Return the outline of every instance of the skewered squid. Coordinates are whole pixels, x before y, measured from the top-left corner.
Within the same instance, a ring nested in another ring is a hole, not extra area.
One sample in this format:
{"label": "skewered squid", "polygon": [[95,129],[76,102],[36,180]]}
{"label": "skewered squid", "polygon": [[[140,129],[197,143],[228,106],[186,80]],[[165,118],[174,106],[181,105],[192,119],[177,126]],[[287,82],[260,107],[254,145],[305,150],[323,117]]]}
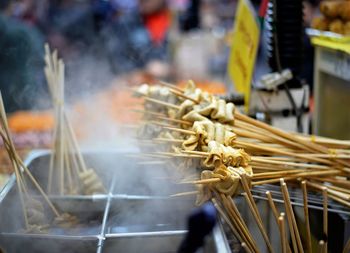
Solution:
{"label": "skewered squid", "polygon": [[212,96],[210,101],[207,101],[194,106],[193,110],[204,116],[209,117],[222,123],[234,123],[234,115],[235,107],[233,103],[227,103],[225,100],[216,98],[217,97]]}
{"label": "skewered squid", "polygon": [[203,170],[201,174],[201,180],[216,178],[220,179],[220,181],[207,184],[199,187],[199,193],[197,196],[196,204],[201,204],[208,200],[212,197],[210,192],[216,191],[216,192],[224,194],[228,196],[234,197],[243,192],[243,188],[240,181],[241,175],[243,173],[247,174],[249,183],[251,178],[252,172],[252,167],[248,166],[244,168],[242,167],[233,167],[222,165],[217,167],[214,171],[207,170]]}
{"label": "skewered squid", "polygon": [[175,104],[178,103],[178,98],[175,94],[171,93],[169,88],[163,86],[155,85],[151,86],[147,84],[143,84],[137,89],[137,93],[136,91],[135,96],[139,97],[137,96],[143,95],[151,98],[155,98],[165,102],[171,103]]}
{"label": "skewered squid", "polygon": [[218,123],[214,123],[210,121],[196,121],[193,125],[192,129],[195,133],[194,135],[190,135],[183,143],[183,148],[186,150],[194,150],[198,149],[204,151],[208,151],[208,143],[211,141],[215,141],[219,143],[227,146],[231,146],[236,138],[236,134],[228,127],[222,124]]}
{"label": "skewered squid", "polygon": [[239,167],[240,166],[244,167],[248,166],[251,159],[249,155],[242,149],[236,149],[232,147],[223,145],[215,141],[210,141],[208,145],[208,151],[209,155],[208,156],[203,162],[203,164],[207,167],[217,167],[222,164],[226,165],[227,166]]}
{"label": "skewered squid", "polygon": [[101,180],[93,169],[86,169],[88,170],[79,173],[79,178],[81,179],[83,186],[84,193],[87,195],[89,195],[101,193],[105,193],[106,191],[103,185]]}
{"label": "skewered squid", "polygon": [[63,228],[69,228],[76,227],[76,226],[79,222],[78,218],[75,216],[68,213],[64,213],[57,217],[55,218],[53,222],[53,225]]}
{"label": "skewered squid", "polygon": [[28,221],[29,225],[33,225],[44,226],[48,224],[48,222],[47,218],[44,213],[44,208],[41,202],[33,198],[29,197],[26,202],[27,209],[27,213]]}

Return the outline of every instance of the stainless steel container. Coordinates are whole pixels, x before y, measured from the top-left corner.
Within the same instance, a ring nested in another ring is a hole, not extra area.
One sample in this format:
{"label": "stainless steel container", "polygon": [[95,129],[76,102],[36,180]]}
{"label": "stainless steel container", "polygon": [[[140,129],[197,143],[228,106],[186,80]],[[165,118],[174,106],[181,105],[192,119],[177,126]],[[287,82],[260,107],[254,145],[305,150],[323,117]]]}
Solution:
{"label": "stainless steel container", "polygon": [[[103,180],[108,190],[108,194],[88,196],[49,196],[52,201],[61,212],[68,212],[78,217],[81,224],[78,228],[66,229],[51,228],[47,234],[32,234],[19,232],[24,225],[14,175],[0,194],[0,249],[7,253],[24,252],[28,253],[35,252],[124,252],[175,252],[178,246],[186,232],[186,217],[194,206],[194,197],[176,198],[169,199],[169,194],[187,191],[192,187],[168,182],[172,171],[165,167],[155,166],[135,166],[132,160],[123,154],[111,151],[104,152],[84,152],[84,156],[89,167],[93,167]],[[46,186],[49,157],[49,151],[32,152],[25,162],[44,190]],[[221,229],[216,229],[214,234],[209,240],[203,252],[230,252],[221,250],[225,247],[226,240]]]}

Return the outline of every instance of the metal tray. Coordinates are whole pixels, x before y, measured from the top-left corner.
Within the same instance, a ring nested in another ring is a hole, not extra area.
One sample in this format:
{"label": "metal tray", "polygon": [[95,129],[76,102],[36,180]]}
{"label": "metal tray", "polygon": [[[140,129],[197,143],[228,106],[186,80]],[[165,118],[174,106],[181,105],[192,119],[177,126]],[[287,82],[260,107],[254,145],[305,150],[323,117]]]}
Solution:
{"label": "metal tray", "polygon": [[[107,194],[88,196],[49,196],[52,201],[61,211],[75,214],[81,221],[84,226],[78,229],[50,229],[48,234],[25,234],[17,232],[23,227],[23,222],[16,185],[15,177],[13,175],[8,183],[0,193],[0,241],[0,249],[7,253],[24,252],[28,253],[35,252],[119,252],[175,252],[178,245],[186,232],[186,217],[194,205],[194,198],[169,199],[169,194],[187,191],[189,186],[174,184],[169,186],[166,181],[159,183],[163,179],[170,175],[168,169],[150,166],[130,166],[130,159],[122,154],[113,151],[101,152],[90,152],[83,152],[88,165],[94,167],[109,189]],[[49,151],[37,151],[30,154],[25,162],[44,189],[46,186],[47,172],[49,157]],[[214,234],[210,239],[203,252],[231,252],[220,250],[214,239],[219,237],[220,245],[224,244],[226,240],[221,230],[216,229]],[[147,182],[144,178],[150,178]]]}

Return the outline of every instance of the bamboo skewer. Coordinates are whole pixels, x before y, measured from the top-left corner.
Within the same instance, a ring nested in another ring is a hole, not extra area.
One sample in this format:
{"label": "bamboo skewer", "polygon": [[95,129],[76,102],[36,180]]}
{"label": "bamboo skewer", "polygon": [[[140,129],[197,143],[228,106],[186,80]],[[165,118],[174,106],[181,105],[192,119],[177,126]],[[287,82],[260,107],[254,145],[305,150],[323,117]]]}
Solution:
{"label": "bamboo skewer", "polygon": [[198,101],[180,92],[173,89],[169,89],[171,93],[172,93],[180,97],[191,101],[197,104],[199,103]]}
{"label": "bamboo skewer", "polygon": [[324,241],[322,240],[320,240],[319,243],[319,252],[322,253],[326,253],[326,245]]}
{"label": "bamboo skewer", "polygon": [[[233,148],[244,148],[251,156],[249,163],[254,172],[248,185],[245,173],[241,174],[241,183],[245,192],[242,194],[245,198],[268,248],[271,253],[273,249],[266,232],[256,205],[250,191],[251,186],[269,183],[276,183],[280,181],[283,198],[285,203],[287,218],[292,237],[293,251],[303,253],[304,251],[296,221],[290,200],[289,193],[285,181],[290,180],[297,182],[304,178],[309,181],[301,183],[303,190],[304,212],[307,229],[307,238],[311,237],[308,212],[306,184],[322,192],[333,199],[350,206],[350,190],[341,187],[350,184],[347,179],[342,181],[341,177],[346,178],[350,171],[350,162],[346,161],[350,156],[350,151],[344,149],[344,143],[319,138],[317,142],[283,131],[248,117],[237,111],[234,112],[235,122],[229,129],[239,137],[234,142]],[[218,206],[222,205],[226,210],[219,211],[222,217],[225,215],[228,225],[237,228],[237,232],[241,238],[239,240],[252,252],[258,251],[249,237],[249,230],[243,226],[242,221],[238,216],[231,203],[232,199],[220,193]],[[171,123],[175,126],[162,126],[163,129],[187,135],[198,135],[190,128],[192,122],[180,119],[173,119],[168,117],[165,110],[163,115],[154,115],[154,119]],[[279,215],[270,193],[266,192],[267,198],[277,224],[280,230],[282,247],[283,252],[292,252],[287,241],[283,215]],[[210,152],[181,150],[181,157],[186,158],[196,157],[200,159],[209,158]],[[211,178],[179,182],[183,184],[214,184],[221,182],[221,178]],[[172,85],[166,85],[172,93],[179,97],[179,101],[190,98],[181,89],[175,90]],[[146,96],[146,101],[155,103],[172,109],[179,110],[180,106],[164,102],[153,98],[149,100]],[[180,144],[185,141],[181,135],[175,139],[164,140],[164,142],[171,142]],[[180,157],[178,153],[167,153],[161,154],[170,157]],[[214,188],[209,185],[209,190],[214,194],[218,194]],[[326,187],[318,181],[333,183]],[[329,221],[324,212],[324,220]],[[178,129],[174,124],[181,124]],[[310,251],[310,244],[306,247]],[[224,165],[229,166],[225,161]],[[204,115],[203,117],[211,117]],[[323,243],[327,244],[327,240]]]}
{"label": "bamboo skewer", "polygon": [[266,244],[269,251],[270,252],[274,252],[271,243],[265,230],[257,207],[250,191],[248,183],[246,174],[244,173],[242,174],[241,175],[241,181],[245,194],[243,194],[246,199],[247,203],[251,210],[261,232]]}
{"label": "bamboo skewer", "polygon": [[287,239],[285,225],[284,217],[284,213],[280,213],[282,214],[278,217],[278,223],[280,230],[281,239],[281,243],[282,253],[287,253]]}
{"label": "bamboo skewer", "polygon": [[328,249],[328,200],[327,189],[325,186],[322,191],[323,199],[323,232],[325,240],[324,252],[327,253]]}
{"label": "bamboo skewer", "polygon": [[240,214],[235,204],[231,198],[227,198],[224,194],[221,194],[221,199],[222,199],[225,206],[231,216],[236,222],[237,226],[239,226],[241,230],[247,244],[248,245],[252,248],[254,252],[259,252],[257,245],[251,234],[248,229],[248,228]]}
{"label": "bamboo skewer", "polygon": [[179,110],[180,108],[179,106],[169,103],[161,101],[162,100],[152,99],[154,98],[145,97],[144,99],[149,102],[151,102],[155,104],[161,105],[169,108]]}
{"label": "bamboo skewer", "polygon": [[288,191],[287,186],[283,179],[280,179],[282,194],[283,192],[283,197],[286,209],[287,216],[290,229],[292,234],[293,232],[292,239],[294,238],[293,243],[293,247],[295,252],[299,252],[304,253],[299,232],[290,200],[290,199]]}
{"label": "bamboo skewer", "polygon": [[273,201],[272,195],[271,195],[270,191],[266,191],[266,193],[265,193],[267,197],[270,208],[271,209],[275,219],[275,220],[278,225],[278,221],[279,217],[277,209]]}
{"label": "bamboo skewer", "polygon": [[183,196],[196,195],[200,192],[197,191],[189,191],[191,192],[186,192],[174,194],[170,195],[170,197],[179,197]]}
{"label": "bamboo skewer", "polygon": [[[24,169],[23,170],[29,178],[36,188],[44,198],[45,200],[56,216],[60,216],[57,210],[49,199],[36,180],[24,164],[17,154],[15,150],[13,142],[10,136],[8,125],[6,118],[6,115],[3,102],[2,96],[0,94],[0,112],[1,124],[4,131],[1,130],[0,132],[10,157],[12,157],[12,163],[16,172],[16,178],[18,175],[18,183],[20,192],[20,196],[23,207],[23,209],[25,208],[24,203],[22,192],[26,192],[25,186],[23,183],[23,174],[20,168]],[[28,222],[27,218],[26,211],[24,211],[25,222],[26,224],[26,228],[28,228]]]}
{"label": "bamboo skewer", "polygon": [[252,252],[249,248],[246,243],[242,242],[241,245],[241,246],[245,251],[247,253],[251,253]]}
{"label": "bamboo skewer", "polygon": [[234,226],[230,220],[225,213],[225,212],[221,206],[218,203],[215,199],[216,198],[212,198],[212,200],[211,200],[215,207],[218,211],[220,215],[226,223],[227,223],[231,230],[234,234],[238,240],[243,241],[243,238],[242,238],[240,233],[238,233],[237,229],[234,228]]}
{"label": "bamboo skewer", "polygon": [[160,84],[166,87],[170,88],[179,92],[180,93],[184,93],[184,90],[180,89],[180,88],[173,84],[167,83],[169,82],[159,81],[159,85]]}
{"label": "bamboo skewer", "polygon": [[301,184],[302,191],[303,195],[303,205],[305,221],[306,231],[307,248],[307,252],[312,253],[311,238],[310,223],[309,219],[308,202],[307,190],[306,181],[302,181]]}

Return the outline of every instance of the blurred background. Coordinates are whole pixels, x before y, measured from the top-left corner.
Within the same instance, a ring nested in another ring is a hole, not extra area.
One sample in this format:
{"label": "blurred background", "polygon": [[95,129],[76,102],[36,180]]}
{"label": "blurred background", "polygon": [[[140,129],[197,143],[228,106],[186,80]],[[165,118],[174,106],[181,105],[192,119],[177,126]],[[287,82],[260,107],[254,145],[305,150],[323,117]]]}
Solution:
{"label": "blurred background", "polygon": [[232,28],[236,4],[236,0],[222,0],[218,1],[208,0],[127,0],[16,0],[2,0],[0,20],[0,88],[5,98],[5,105],[8,112],[27,109],[48,107],[44,98],[47,94],[43,71],[44,42],[48,42],[52,48],[56,49],[66,64],[67,88],[68,96],[84,95],[84,91],[94,92],[114,83],[124,84],[128,83],[136,85],[154,79],[178,81],[190,78],[206,81],[210,80],[221,82],[225,79],[229,34]]}

